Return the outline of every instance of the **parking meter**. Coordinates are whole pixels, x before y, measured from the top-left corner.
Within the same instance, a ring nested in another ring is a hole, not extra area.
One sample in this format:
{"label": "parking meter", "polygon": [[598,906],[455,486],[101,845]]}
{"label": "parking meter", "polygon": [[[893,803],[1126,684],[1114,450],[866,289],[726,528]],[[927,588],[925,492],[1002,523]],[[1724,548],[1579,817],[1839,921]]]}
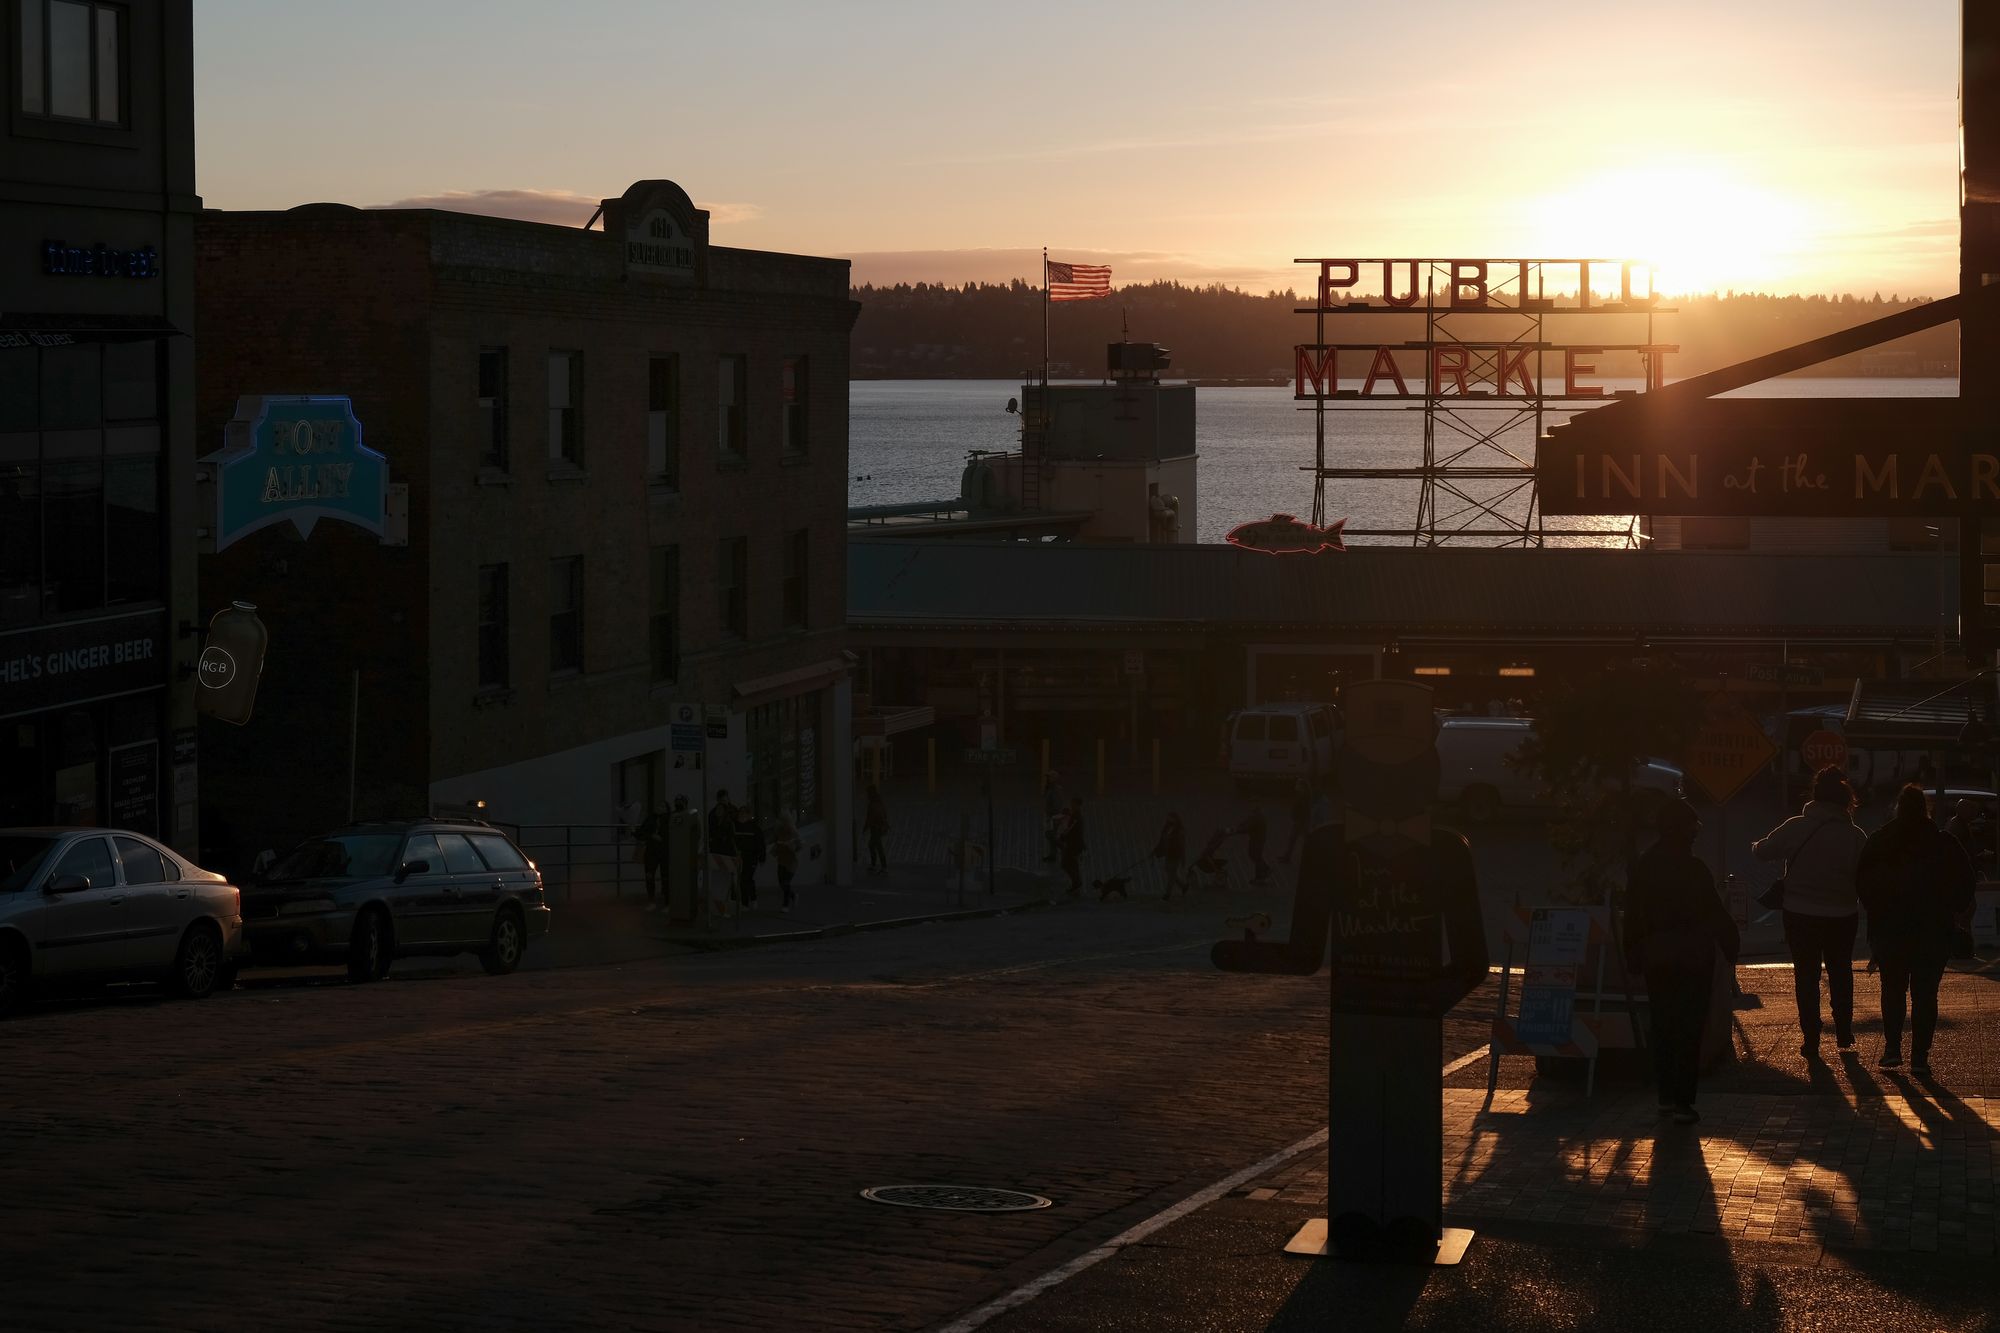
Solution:
{"label": "parking meter", "polygon": [[1455,1263],[1470,1232],[1446,1233],[1442,1225],[1442,1017],[1485,979],[1487,956],[1470,847],[1461,834],[1431,825],[1437,785],[1436,722],[1429,688],[1406,681],[1353,682],[1345,690],[1346,735],[1337,764],[1342,800],[1337,821],[1311,831],[1300,864],[1290,938],[1281,942],[1226,941],[1215,945],[1211,958],[1223,970],[1313,975],[1330,955],[1329,1219],[1310,1224],[1286,1247],[1295,1252]]}

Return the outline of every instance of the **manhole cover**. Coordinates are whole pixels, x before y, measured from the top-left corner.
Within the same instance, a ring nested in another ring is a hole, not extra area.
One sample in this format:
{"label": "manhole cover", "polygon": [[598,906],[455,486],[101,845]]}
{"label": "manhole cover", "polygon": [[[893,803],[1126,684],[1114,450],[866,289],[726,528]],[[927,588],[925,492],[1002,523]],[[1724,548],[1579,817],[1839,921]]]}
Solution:
{"label": "manhole cover", "polygon": [[901,1185],[869,1188],[861,1191],[862,1197],[875,1202],[898,1206],[941,1210],[987,1212],[1026,1211],[1050,1207],[1053,1201],[1042,1196],[1013,1190],[946,1185]]}

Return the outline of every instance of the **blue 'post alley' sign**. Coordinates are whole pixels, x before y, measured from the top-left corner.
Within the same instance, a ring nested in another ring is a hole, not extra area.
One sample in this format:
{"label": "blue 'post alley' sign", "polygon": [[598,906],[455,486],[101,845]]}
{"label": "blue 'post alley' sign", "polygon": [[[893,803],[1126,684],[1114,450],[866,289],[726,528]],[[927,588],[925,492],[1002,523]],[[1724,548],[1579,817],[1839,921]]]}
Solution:
{"label": "blue 'post alley' sign", "polygon": [[252,532],[288,519],[304,538],[320,517],[353,523],[380,536],[383,530],[387,476],[386,459],[363,444],[362,428],[345,396],[246,396],[238,400],[236,415],[225,429],[225,447],[201,460],[213,468],[215,500],[214,549],[219,551]]}

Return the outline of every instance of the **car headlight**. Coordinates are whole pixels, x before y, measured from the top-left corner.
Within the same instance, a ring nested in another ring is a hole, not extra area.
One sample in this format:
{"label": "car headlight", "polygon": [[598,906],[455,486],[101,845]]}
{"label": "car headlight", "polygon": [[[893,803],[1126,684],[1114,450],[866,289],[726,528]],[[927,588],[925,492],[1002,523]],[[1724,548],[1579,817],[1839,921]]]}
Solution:
{"label": "car headlight", "polygon": [[315,898],[289,902],[280,905],[278,915],[318,914],[334,910],[336,903],[330,898]]}

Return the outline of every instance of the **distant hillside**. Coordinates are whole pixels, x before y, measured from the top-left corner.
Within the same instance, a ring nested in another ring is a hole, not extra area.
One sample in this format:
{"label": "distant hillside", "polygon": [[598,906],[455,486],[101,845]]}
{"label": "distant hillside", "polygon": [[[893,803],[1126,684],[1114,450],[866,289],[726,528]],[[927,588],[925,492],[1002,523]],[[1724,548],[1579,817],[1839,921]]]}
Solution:
{"label": "distant hillside", "polygon": [[[1313,341],[1313,318],[1293,312],[1303,300],[1291,291],[1257,295],[1222,287],[1195,288],[1164,282],[1119,288],[1106,300],[1054,305],[1049,312],[1051,370],[1058,375],[1094,377],[1102,372],[1105,344],[1120,339],[1121,321],[1128,321],[1132,338],[1170,347],[1175,378],[1290,381],[1293,345]],[[903,285],[852,289],[862,308],[853,332],[853,374],[858,378],[1017,378],[1041,363],[1043,307],[1038,289],[1018,280],[1009,285]],[[1670,378],[1696,374],[1921,304],[1897,297],[1731,295],[1673,299],[1675,313],[1655,315],[1652,339],[1682,349],[1667,362]],[[1957,372],[1957,326],[1952,323],[1806,371],[1822,375],[1954,376]],[[1589,318],[1558,313],[1548,320],[1547,337],[1562,344],[1643,342],[1644,320],[1620,317]],[[1347,316],[1329,335],[1329,341],[1394,343],[1423,337],[1421,318]],[[1600,374],[1637,374],[1637,369],[1608,354],[1598,360]]]}

